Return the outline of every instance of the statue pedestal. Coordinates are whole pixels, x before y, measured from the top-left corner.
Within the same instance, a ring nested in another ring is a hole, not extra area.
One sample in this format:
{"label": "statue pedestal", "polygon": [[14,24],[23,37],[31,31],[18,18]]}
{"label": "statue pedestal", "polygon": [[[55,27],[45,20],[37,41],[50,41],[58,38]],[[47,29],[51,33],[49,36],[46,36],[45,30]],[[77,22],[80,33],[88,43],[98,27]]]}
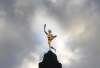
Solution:
{"label": "statue pedestal", "polygon": [[51,51],[50,50],[44,55],[43,60],[43,61],[39,63],[39,68],[62,68],[62,64],[58,62],[56,54],[55,54]]}

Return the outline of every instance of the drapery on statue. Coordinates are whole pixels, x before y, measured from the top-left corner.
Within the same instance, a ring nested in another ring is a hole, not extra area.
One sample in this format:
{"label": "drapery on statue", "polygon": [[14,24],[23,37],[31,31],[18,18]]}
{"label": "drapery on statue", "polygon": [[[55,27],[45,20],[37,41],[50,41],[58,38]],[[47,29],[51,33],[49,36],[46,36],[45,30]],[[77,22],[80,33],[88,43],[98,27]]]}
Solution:
{"label": "drapery on statue", "polygon": [[47,36],[48,40],[49,49],[50,51],[50,48],[54,49],[52,46],[51,48],[51,44],[52,40],[58,36],[56,35],[53,36],[52,33],[51,29],[50,31],[49,29],[47,33],[46,31],[46,24],[44,24],[44,31]]}

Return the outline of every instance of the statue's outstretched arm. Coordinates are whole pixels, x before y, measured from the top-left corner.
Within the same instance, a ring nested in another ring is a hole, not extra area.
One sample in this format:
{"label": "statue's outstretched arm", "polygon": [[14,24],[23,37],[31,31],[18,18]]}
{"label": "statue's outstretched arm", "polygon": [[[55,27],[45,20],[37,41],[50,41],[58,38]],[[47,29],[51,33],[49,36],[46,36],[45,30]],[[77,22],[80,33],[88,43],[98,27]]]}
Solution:
{"label": "statue's outstretched arm", "polygon": [[52,36],[52,40],[58,36],[56,35],[54,36]]}
{"label": "statue's outstretched arm", "polygon": [[44,24],[44,31],[47,36],[46,28],[46,24]]}

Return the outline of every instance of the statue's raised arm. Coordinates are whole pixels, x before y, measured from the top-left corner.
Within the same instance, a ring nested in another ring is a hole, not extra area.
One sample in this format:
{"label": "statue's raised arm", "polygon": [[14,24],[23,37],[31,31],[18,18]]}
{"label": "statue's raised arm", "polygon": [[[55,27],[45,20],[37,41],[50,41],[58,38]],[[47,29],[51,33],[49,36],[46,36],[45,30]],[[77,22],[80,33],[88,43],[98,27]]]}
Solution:
{"label": "statue's raised arm", "polygon": [[44,24],[44,31],[47,36],[46,28],[46,24]]}

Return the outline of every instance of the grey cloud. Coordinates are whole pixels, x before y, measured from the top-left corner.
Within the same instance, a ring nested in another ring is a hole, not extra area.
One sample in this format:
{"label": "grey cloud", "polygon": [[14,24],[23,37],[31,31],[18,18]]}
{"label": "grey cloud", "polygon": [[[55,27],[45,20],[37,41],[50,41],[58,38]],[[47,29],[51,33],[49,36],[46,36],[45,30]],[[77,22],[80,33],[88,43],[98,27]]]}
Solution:
{"label": "grey cloud", "polygon": [[[15,5],[17,2],[17,0],[16,1],[14,0],[0,0],[0,6],[1,4],[0,10],[5,12],[4,13],[5,16],[1,15],[4,16],[1,18],[5,20],[5,25],[3,27],[5,28],[5,32],[3,32],[2,36],[1,33],[0,34],[2,37],[1,39],[2,39],[0,42],[1,42],[0,45],[0,67],[3,68],[13,68],[17,65],[21,64],[22,61],[26,54],[31,51],[35,49],[31,49],[35,46],[32,45],[34,44],[31,36],[31,33],[28,21],[28,15],[30,15],[32,9],[30,8],[33,6],[29,6],[33,4],[30,4],[26,5],[28,6],[24,5],[26,6],[20,5],[22,6],[16,5]],[[23,15],[19,14],[19,12],[24,13]],[[18,9],[19,8],[21,9]]]}
{"label": "grey cloud", "polygon": [[[38,8],[46,7],[47,12],[50,16],[54,16],[58,21],[60,21],[61,27],[63,27],[67,29],[67,27],[71,27],[69,26],[74,25],[70,22],[75,18],[81,17],[87,20],[89,20],[90,21],[85,23],[91,26],[89,27],[95,29],[95,36],[89,40],[87,41],[82,41],[81,43],[79,40],[77,44],[76,41],[74,41],[71,43],[73,46],[80,47],[82,51],[83,55],[87,56],[79,63],[76,63],[68,67],[70,68],[94,68],[94,67],[98,68],[100,67],[99,63],[100,63],[99,57],[100,57],[99,51],[100,53],[100,45],[99,47],[100,42],[98,41],[100,41],[99,37],[100,33],[99,28],[100,30],[99,17],[99,10],[100,12],[99,5],[99,0],[89,0],[81,6],[81,4],[77,6],[73,5],[66,5],[68,4],[72,1],[66,0],[62,0],[61,2],[57,1],[56,5],[51,2],[49,1],[51,0],[0,0],[0,12],[3,11],[3,15],[1,12],[0,15],[0,16],[4,16],[2,17],[7,21],[5,22],[7,27],[6,28],[8,32],[3,33],[2,37],[3,36],[4,36],[0,42],[0,68],[12,68],[17,65],[20,65],[24,57],[31,51],[35,51],[35,47],[34,49],[36,43],[33,41],[36,39],[32,40],[32,32],[30,28],[29,19],[33,14],[34,16],[34,11]],[[63,68],[65,68],[68,66],[64,65],[65,67]],[[67,9],[66,7],[67,6]]]}

